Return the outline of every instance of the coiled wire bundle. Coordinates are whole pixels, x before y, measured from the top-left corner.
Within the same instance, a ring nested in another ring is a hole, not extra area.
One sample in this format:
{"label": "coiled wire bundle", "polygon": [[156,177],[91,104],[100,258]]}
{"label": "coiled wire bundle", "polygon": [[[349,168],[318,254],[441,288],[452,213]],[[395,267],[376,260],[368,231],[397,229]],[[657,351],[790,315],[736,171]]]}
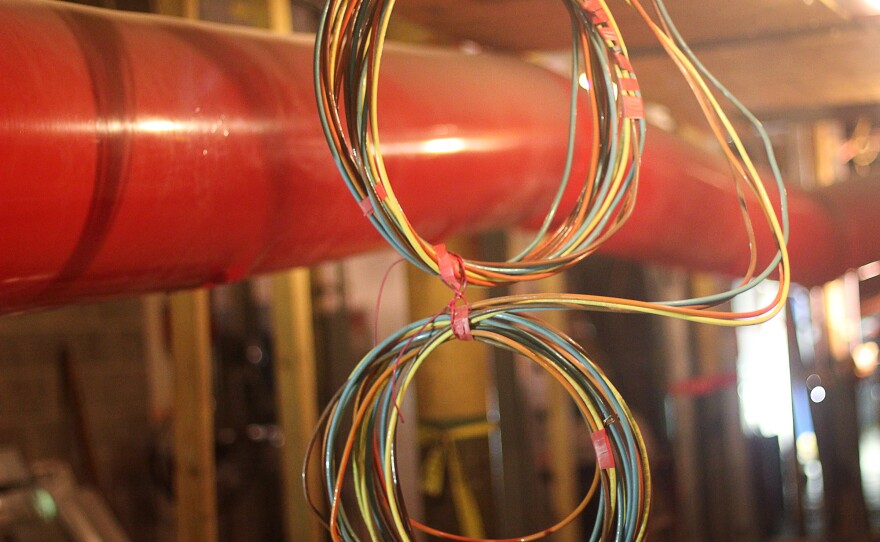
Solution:
{"label": "coiled wire bundle", "polygon": [[[544,278],[570,266],[589,255],[622,226],[635,205],[639,163],[645,132],[640,89],[612,14],[603,0],[563,0],[571,19],[573,51],[569,135],[565,169],[552,204],[535,238],[521,253],[505,262],[462,261],[465,278],[469,284],[484,286]],[[410,262],[429,273],[440,274],[440,257],[436,248],[413,229],[395,196],[382,159],[377,107],[378,83],[384,40],[394,0],[328,0],[318,32],[315,50],[315,85],[320,119],[335,162],[351,192],[382,236]],[[790,281],[787,245],[789,230],[785,191],[769,138],[758,120],[698,61],[678,32],[661,0],[645,2],[626,0],[635,8],[688,82],[731,168],[752,256],[741,284],[731,290],[704,298],[651,304],[663,312],[671,307],[708,307],[721,303],[753,287],[776,272],[780,284],[776,303],[761,313],[772,316],[782,309]],[[563,220],[556,216],[562,196],[568,186],[573,156],[579,73],[590,78],[588,94],[594,128],[590,148],[590,167],[575,206]],[[779,196],[778,214],[758,171],[715,93],[720,93],[754,129],[762,141]],[[776,251],[771,261],[758,272],[756,236],[747,207],[747,194],[754,198],[768,226]],[[725,314],[724,319],[754,324],[754,314]],[[626,300],[608,300],[619,310],[628,310]],[[673,315],[684,313],[672,308]]]}
{"label": "coiled wire bundle", "polygon": [[[534,240],[520,253],[506,262],[464,261],[464,272],[469,283],[484,286],[544,278],[560,271],[587,256],[623,225],[633,209],[645,128],[640,90],[612,15],[596,0],[583,2],[563,1],[570,14],[573,46],[569,134],[565,169],[551,206]],[[385,168],[379,134],[378,107],[378,83],[384,42],[394,0],[359,1],[329,0],[317,36],[315,52],[315,84],[320,117],[324,132],[338,167],[351,192],[384,238],[411,263],[430,273],[439,274],[438,257],[434,246],[417,234],[397,199]],[[551,228],[570,180],[575,147],[575,133],[580,73],[586,74],[594,91],[588,93],[593,125],[589,170],[583,182],[577,202],[560,224]]]}
{"label": "coiled wire bundle", "polygon": [[[323,492],[331,507],[325,521],[333,540],[356,541],[366,534],[374,541],[412,540],[416,529],[441,538],[464,541],[477,540],[433,529],[407,516],[397,478],[395,443],[400,404],[418,370],[436,348],[456,338],[448,314],[411,324],[375,347],[358,365],[322,415],[323,435],[320,454],[324,473]],[[576,343],[538,319],[512,312],[484,311],[471,314],[473,340],[511,351],[543,367],[567,390],[592,435],[597,454],[597,466],[591,487],[579,506],[555,525],[538,533],[509,539],[513,541],[535,540],[552,534],[572,521],[596,495],[599,509],[590,540],[640,541],[644,536],[650,504],[650,480],[644,443],[628,408],[616,389]],[[343,486],[348,478],[354,484],[358,515],[347,514],[342,498]]]}
{"label": "coiled wire bundle", "polygon": [[[504,262],[473,261],[448,253],[443,245],[432,245],[415,231],[397,200],[382,158],[378,116],[378,84],[383,46],[394,0],[328,0],[319,28],[315,50],[315,86],[321,123],[337,167],[365,215],[391,246],[417,267],[440,277],[455,293],[446,313],[409,325],[374,348],[358,365],[325,412],[313,444],[321,434],[323,495],[331,510],[324,520],[334,540],[412,540],[415,530],[454,540],[476,540],[436,530],[408,517],[396,476],[395,441],[399,405],[416,371],[436,347],[452,339],[475,340],[515,352],[545,368],[570,393],[593,437],[599,461],[593,485],[577,510],[546,531],[509,540],[534,540],[555,532],[573,519],[596,494],[601,505],[589,540],[643,540],[651,501],[650,476],[643,441],[622,398],[584,352],[567,337],[527,313],[559,309],[643,313],[727,327],[764,323],[784,308],[790,284],[787,244],[789,231],[785,191],[767,134],[756,118],[698,61],[679,34],[661,0],[626,0],[641,16],[689,84],[730,167],[752,256],[741,283],[726,291],[698,298],[655,302],[590,295],[560,294],[513,295],[462,305],[466,284],[489,286],[548,277],[587,257],[624,224],[635,203],[645,126],[641,92],[616,23],[603,0],[563,0],[571,19],[572,47],[570,117],[567,153],[563,175],[541,227],[523,251]],[[560,218],[560,204],[571,180],[580,74],[589,78],[588,100],[593,129],[589,147],[590,165],[573,208]],[[719,93],[749,123],[762,140],[778,194],[778,212],[762,178],[715,93]],[[775,274],[779,277],[776,298],[766,306],[739,312],[716,308]],[[768,263],[759,269],[757,240],[748,210],[749,200],[758,205],[776,250]],[[341,495],[347,479],[353,483],[358,515],[347,509]]]}

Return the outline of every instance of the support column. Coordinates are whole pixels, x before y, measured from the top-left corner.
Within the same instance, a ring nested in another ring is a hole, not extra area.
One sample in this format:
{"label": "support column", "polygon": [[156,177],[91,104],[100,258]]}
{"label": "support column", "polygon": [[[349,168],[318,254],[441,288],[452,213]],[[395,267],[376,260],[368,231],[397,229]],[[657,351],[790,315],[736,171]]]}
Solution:
{"label": "support column", "polygon": [[[316,368],[312,314],[310,273],[308,269],[297,269],[272,276],[273,299],[272,304],[272,322],[274,351],[275,391],[279,425],[284,435],[284,444],[281,451],[282,493],[286,537],[287,541],[320,540],[321,528],[304,497],[301,480],[301,469],[311,435],[317,425],[318,414]],[[319,488],[318,472],[309,472],[312,488]]]}
{"label": "support column", "polygon": [[217,511],[214,446],[214,430],[209,295],[208,290],[195,290],[170,295],[172,326],[172,353],[174,360],[174,399],[175,485],[178,531],[177,539],[181,542],[211,542],[217,540]]}

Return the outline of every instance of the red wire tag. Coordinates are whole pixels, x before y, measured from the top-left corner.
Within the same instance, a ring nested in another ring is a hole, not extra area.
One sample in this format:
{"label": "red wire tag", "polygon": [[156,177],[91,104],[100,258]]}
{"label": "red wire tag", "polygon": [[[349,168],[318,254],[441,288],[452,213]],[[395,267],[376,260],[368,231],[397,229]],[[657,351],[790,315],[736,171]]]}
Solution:
{"label": "red wire tag", "polygon": [[633,68],[630,61],[626,55],[622,53],[616,53],[613,55],[618,66],[622,69],[632,73],[634,72]]}
{"label": "red wire tag", "polygon": [[597,461],[599,468],[604,470],[616,467],[615,466],[614,457],[611,450],[611,443],[605,428],[602,429],[591,434],[591,438],[596,454]]}
{"label": "red wire tag", "polygon": [[581,5],[585,11],[589,14],[592,24],[595,25],[608,22],[608,17],[601,3],[597,0],[582,0]]}
{"label": "red wire tag", "polygon": [[622,98],[622,107],[623,117],[631,119],[643,119],[645,115],[644,110],[644,105],[641,97],[636,96],[624,95]]}
{"label": "red wire tag", "polygon": [[368,217],[373,214],[374,210],[373,206],[369,197],[360,200],[359,205],[365,217]]}
{"label": "red wire tag", "polygon": [[640,92],[640,86],[637,79],[634,77],[623,77],[618,80],[619,89],[623,91],[636,92]]}
{"label": "red wire tag", "polygon": [[618,35],[614,27],[610,26],[605,26],[598,29],[599,32],[603,39],[614,42],[615,43],[619,42]]}
{"label": "red wire tag", "polygon": [[444,283],[457,293],[461,288],[461,280],[456,276],[456,265],[460,274],[464,272],[461,266],[461,259],[449,253],[444,243],[433,246],[437,259],[439,272],[440,276]]}
{"label": "red wire tag", "polygon": [[453,333],[459,340],[472,340],[473,338],[470,327],[469,318],[469,305],[466,303],[462,305],[452,305],[450,309],[451,311],[451,325]]}
{"label": "red wire tag", "polygon": [[375,192],[377,197],[379,201],[383,201],[387,198],[387,194],[386,189],[385,189],[383,184],[379,183],[376,185]]}
{"label": "red wire tag", "polygon": [[[443,243],[433,246],[437,259],[439,274],[444,283],[453,290],[453,297],[446,308],[450,314],[450,320],[453,333],[460,340],[472,340],[469,318],[469,306],[464,296],[464,291],[467,285],[465,272],[462,258],[456,254],[449,252]],[[459,301],[465,302],[459,306]]]}

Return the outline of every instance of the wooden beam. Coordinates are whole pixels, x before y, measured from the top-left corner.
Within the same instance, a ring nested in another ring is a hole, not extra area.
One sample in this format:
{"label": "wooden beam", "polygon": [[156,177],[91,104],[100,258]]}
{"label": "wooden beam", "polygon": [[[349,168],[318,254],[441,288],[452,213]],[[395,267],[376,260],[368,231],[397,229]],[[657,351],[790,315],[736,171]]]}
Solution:
{"label": "wooden beam", "polygon": [[175,481],[177,516],[177,539],[181,542],[211,542],[217,540],[217,510],[214,447],[214,430],[209,298],[208,290],[197,290],[173,294],[170,298],[172,326],[172,353],[174,360],[174,407]]}
{"label": "wooden beam", "polygon": [[[305,499],[301,483],[301,468],[309,439],[317,424],[318,417],[316,367],[312,313],[310,273],[308,269],[298,269],[272,276],[273,299],[271,308],[274,351],[275,391],[279,425],[284,436],[284,444],[281,451],[282,495],[286,537],[287,541],[320,540],[321,528]],[[310,472],[312,487],[319,487],[318,472]]]}

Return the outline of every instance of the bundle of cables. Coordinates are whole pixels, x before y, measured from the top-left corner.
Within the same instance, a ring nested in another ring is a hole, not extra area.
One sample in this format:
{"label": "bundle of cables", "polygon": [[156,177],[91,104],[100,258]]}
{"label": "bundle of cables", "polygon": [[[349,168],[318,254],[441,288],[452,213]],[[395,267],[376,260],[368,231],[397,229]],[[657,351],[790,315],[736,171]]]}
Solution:
{"label": "bundle of cables", "polygon": [[[464,272],[469,283],[484,286],[548,277],[584,258],[623,225],[633,209],[645,128],[639,86],[613,18],[598,0],[585,2],[586,8],[573,1],[564,2],[571,17],[573,48],[572,73],[587,73],[595,92],[588,93],[593,123],[590,169],[580,191],[577,203],[560,223],[551,229],[571,174],[575,143],[575,129],[579,90],[578,77],[572,77],[568,147],[564,173],[550,209],[533,241],[520,253],[506,262],[464,261]],[[321,123],[338,167],[351,192],[382,236],[413,264],[430,273],[439,273],[438,258],[435,248],[415,231],[398,201],[385,167],[380,144],[377,102],[379,73],[385,36],[394,0],[360,1],[329,0],[317,37],[315,52],[315,79]]]}
{"label": "bundle of cables", "polygon": [[[359,364],[325,411],[321,421],[323,432],[321,455],[324,468],[324,492],[331,505],[326,523],[334,540],[359,540],[358,533],[368,533],[372,540],[413,540],[413,529],[446,539],[470,541],[475,539],[436,530],[407,516],[396,473],[395,440],[399,414],[398,408],[418,369],[437,347],[456,338],[450,317],[445,315],[411,324],[375,347]],[[591,434],[597,454],[597,464],[591,487],[577,508],[555,525],[532,535],[515,537],[511,541],[536,540],[556,532],[577,517],[597,493],[599,505],[591,539],[637,540],[643,537],[650,506],[650,482],[644,443],[629,410],[617,391],[597,366],[592,363],[580,347],[560,332],[532,317],[511,312],[483,311],[471,314],[473,340],[509,350],[543,367],[568,391]],[[343,504],[342,491],[349,468],[355,490],[359,521],[352,521]],[[309,456],[317,442],[313,439]]]}
{"label": "bundle of cables", "polygon": [[[729,327],[763,323],[784,309],[790,283],[787,243],[789,232],[785,191],[768,137],[758,120],[697,60],[676,29],[661,0],[626,0],[640,15],[689,84],[730,166],[752,255],[741,283],[724,292],[693,299],[646,301],[591,295],[561,294],[513,295],[462,305],[466,285],[490,286],[547,277],[573,265],[593,252],[626,221],[635,204],[639,165],[645,130],[641,93],[616,23],[604,0],[562,0],[570,16],[572,32],[572,71],[568,149],[562,179],[539,231],[522,252],[504,262],[472,261],[448,252],[443,244],[433,245],[415,232],[398,202],[384,166],[379,137],[377,94],[383,44],[395,0],[327,0],[315,45],[315,84],[320,119],[334,159],[351,192],[375,228],[407,260],[428,273],[439,275],[455,292],[446,312],[408,326],[373,349],[362,361],[326,410],[316,440],[321,432],[324,494],[330,513],[324,520],[334,540],[354,541],[367,534],[374,540],[413,540],[414,529],[453,540],[474,539],[437,531],[407,516],[398,485],[394,448],[399,404],[418,368],[437,346],[452,339],[475,340],[510,350],[544,367],[568,390],[594,437],[598,466],[593,486],[577,510],[549,530],[512,540],[535,540],[556,531],[573,519],[596,494],[600,504],[590,540],[643,540],[651,501],[650,477],[643,442],[621,397],[575,343],[529,314],[535,311],[563,309],[643,313]],[[570,180],[575,144],[575,121],[581,92],[587,92],[594,134],[588,149],[591,163],[574,207],[562,218],[559,207]],[[736,109],[762,139],[779,198],[778,215],[766,186],[715,93]],[[775,274],[779,277],[776,297],[766,306],[739,312],[716,308]],[[772,259],[759,269],[756,237],[746,204],[752,199],[759,206],[776,248]],[[347,479],[353,483],[359,520],[346,513],[342,493]],[[577,82],[582,73],[590,80],[584,91]]]}

